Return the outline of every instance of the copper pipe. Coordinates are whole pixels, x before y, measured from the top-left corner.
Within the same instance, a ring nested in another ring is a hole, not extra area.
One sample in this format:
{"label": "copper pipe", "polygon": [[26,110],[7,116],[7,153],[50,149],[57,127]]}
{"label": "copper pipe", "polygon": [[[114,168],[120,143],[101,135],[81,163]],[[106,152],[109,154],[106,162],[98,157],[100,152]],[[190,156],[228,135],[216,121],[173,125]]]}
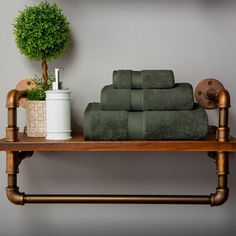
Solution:
{"label": "copper pipe", "polygon": [[9,151],[8,153],[7,151],[6,167],[6,173],[9,174],[17,174],[19,172],[18,169],[19,162],[18,161],[18,152],[13,151]]}
{"label": "copper pipe", "polygon": [[10,201],[15,204],[22,205],[24,201],[23,197],[24,195],[24,194],[19,192],[19,189],[17,185],[17,181],[18,165],[19,165],[18,158],[18,152],[7,152],[7,167],[6,171],[8,176],[8,185],[6,189],[7,196],[9,200]]}
{"label": "copper pipe", "polygon": [[[216,100],[219,108],[219,126],[217,132],[217,140],[220,142],[224,142],[228,141],[230,137],[229,138],[228,116],[228,109],[230,106],[230,96],[229,92],[225,89],[223,89],[219,91],[208,91],[207,96],[212,99]],[[212,202],[211,206],[217,206],[221,205],[227,201],[229,194],[229,190],[227,186],[227,176],[229,173],[229,162],[228,153],[226,152],[219,152],[216,160],[217,162],[218,185],[216,189],[216,193],[212,194],[211,202]]]}
{"label": "copper pipe", "polygon": [[230,96],[229,92],[225,89],[221,90],[217,95],[218,99],[219,103],[218,101],[218,107],[221,108],[226,108],[230,107]]}
{"label": "copper pipe", "polygon": [[191,195],[137,195],[63,195],[59,194],[51,195],[41,195],[43,194],[35,195],[30,195],[19,192],[19,189],[17,185],[18,161],[18,156],[19,156],[17,152],[9,152],[7,156],[7,162],[8,186],[6,189],[8,199],[13,203],[19,205],[23,205],[26,203],[137,203],[143,203],[148,204],[152,203],[167,204],[211,204],[211,196],[207,196],[201,195],[197,196]]}
{"label": "copper pipe", "polygon": [[218,206],[223,204],[223,203],[227,201],[229,194],[229,190],[227,186],[227,176],[229,173],[229,162],[228,153],[226,152],[219,152],[217,158],[217,168],[218,182],[218,186],[216,189],[216,193],[212,194],[211,203],[212,206]]}
{"label": "copper pipe", "polygon": [[206,91],[207,98],[208,96],[209,100],[211,100],[217,103],[217,105],[219,109],[219,125],[217,133],[217,139],[219,142],[223,142],[229,140],[229,136],[228,119],[228,109],[230,106],[230,96],[229,92],[225,89],[218,91],[215,90],[211,88]]}
{"label": "copper pipe", "polygon": [[220,108],[226,108],[230,107],[230,96],[229,92],[225,89],[220,90],[218,91],[212,88],[211,88],[206,91],[206,96],[207,96],[209,100],[217,102],[217,106]]}
{"label": "copper pipe", "polygon": [[9,91],[8,96],[7,94],[6,106],[8,109],[8,126],[6,129],[6,141],[10,142],[14,142],[19,140],[19,136],[18,131],[19,133],[19,129],[17,126],[17,108],[19,105],[20,93],[18,90],[12,89],[14,90]]}
{"label": "copper pipe", "polygon": [[[164,204],[208,204],[212,206],[218,206],[222,204],[227,200],[228,196],[227,180],[228,168],[228,160],[227,156],[225,152],[221,152],[218,156],[217,162],[218,176],[218,186],[215,194],[207,195],[67,195],[57,194],[53,195],[49,194],[49,195],[36,194],[34,195],[30,194],[26,194],[19,192],[19,188],[17,186],[17,168],[15,168],[15,164],[11,165],[12,169],[13,170],[9,170],[8,179],[8,186],[6,190],[8,198],[12,203],[20,205],[24,205],[26,203],[133,203],[135,204],[140,203],[151,204],[149,203]],[[16,155],[14,151],[13,156]]]}
{"label": "copper pipe", "polygon": [[169,204],[212,204],[211,200],[211,196],[199,195],[200,196],[188,195],[63,195],[59,194],[51,195],[44,195],[40,194],[36,195],[26,194],[19,192],[19,189],[17,185],[17,178],[19,159],[19,152],[8,152],[7,157],[7,166],[8,182],[8,186],[6,189],[8,199],[13,203],[19,205],[23,205],[26,203],[135,203],[135,204],[139,203],[152,204],[150,203]]}
{"label": "copper pipe", "polygon": [[211,196],[203,196],[181,195],[142,195],[26,195],[23,197],[25,203],[104,203],[110,204],[112,203],[141,204],[139,203],[148,204],[156,204],[154,203],[163,204],[211,204]]}
{"label": "copper pipe", "polygon": [[12,90],[10,90],[7,95],[6,106],[8,108],[15,108],[19,106],[19,104],[20,92],[18,90],[14,89]]}
{"label": "copper pipe", "polygon": [[17,186],[17,174],[8,174],[8,186],[6,189],[8,199],[13,203],[19,205],[23,205],[26,203],[109,203],[107,204],[116,203],[127,203],[132,204],[130,203],[136,204],[140,203],[151,204],[157,203],[160,204],[212,204],[211,200],[211,196],[203,195],[195,195],[197,196],[191,195],[70,195],[54,194],[56,195],[51,194],[47,195],[37,194],[27,194],[19,192],[19,188]]}
{"label": "copper pipe", "polygon": [[7,187],[6,190],[7,196],[9,201],[13,203],[13,204],[20,205],[24,205],[24,194],[19,192],[19,188],[18,187],[10,188],[12,187]]}

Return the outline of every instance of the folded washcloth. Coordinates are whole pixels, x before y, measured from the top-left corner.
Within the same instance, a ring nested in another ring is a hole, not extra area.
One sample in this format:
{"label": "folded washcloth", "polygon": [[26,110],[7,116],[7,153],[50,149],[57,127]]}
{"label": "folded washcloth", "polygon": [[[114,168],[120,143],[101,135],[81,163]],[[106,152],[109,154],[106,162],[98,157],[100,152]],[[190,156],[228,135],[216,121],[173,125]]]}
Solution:
{"label": "folded washcloth", "polygon": [[145,70],[141,71],[123,70],[118,70],[113,72],[113,82],[114,88],[133,88],[137,89],[152,88],[173,88],[175,83],[173,71],[169,70]]}
{"label": "folded washcloth", "polygon": [[84,114],[84,125],[83,123],[84,136],[86,140],[136,140],[166,140],[189,139],[203,139],[207,136],[208,124],[208,119],[205,110],[200,107],[195,105],[193,110],[187,111],[147,111],[139,112],[117,111],[105,111],[101,110],[101,103],[89,103]]}
{"label": "folded washcloth", "polygon": [[194,102],[193,91],[192,85],[188,83],[177,83],[174,88],[168,89],[115,89],[113,85],[109,85],[104,87],[101,92],[101,110],[118,110],[134,111],[141,110],[139,111],[148,110],[192,110]]}

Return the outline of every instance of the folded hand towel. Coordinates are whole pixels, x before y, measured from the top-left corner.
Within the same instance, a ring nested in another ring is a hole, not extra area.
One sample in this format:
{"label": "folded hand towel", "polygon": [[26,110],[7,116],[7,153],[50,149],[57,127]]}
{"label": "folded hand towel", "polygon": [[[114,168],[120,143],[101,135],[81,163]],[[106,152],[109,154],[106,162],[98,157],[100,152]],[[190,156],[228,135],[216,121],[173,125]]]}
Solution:
{"label": "folded hand towel", "polygon": [[194,109],[189,111],[147,111],[139,112],[117,111],[105,111],[101,110],[101,104],[97,103],[90,103],[87,107],[84,114],[84,123],[83,127],[84,131],[84,136],[86,140],[138,140],[165,140],[188,139],[203,139],[206,137],[208,128],[208,119],[205,110],[195,105]]}
{"label": "folded hand towel", "polygon": [[172,88],[175,84],[173,71],[169,70],[145,70],[141,71],[123,70],[118,70],[113,72],[113,82],[114,88],[133,88],[137,89],[148,88]]}
{"label": "folded hand towel", "polygon": [[115,89],[113,85],[109,85],[104,87],[101,92],[101,110],[124,110],[128,111],[147,110],[192,110],[194,102],[193,93],[193,89],[190,83],[177,83],[174,88],[168,89]]}

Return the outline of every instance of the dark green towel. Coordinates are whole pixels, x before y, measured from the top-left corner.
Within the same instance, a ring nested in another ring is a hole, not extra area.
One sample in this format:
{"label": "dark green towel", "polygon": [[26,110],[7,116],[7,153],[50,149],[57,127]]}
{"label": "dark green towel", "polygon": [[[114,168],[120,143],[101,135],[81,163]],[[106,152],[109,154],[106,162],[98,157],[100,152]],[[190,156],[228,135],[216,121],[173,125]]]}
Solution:
{"label": "dark green towel", "polygon": [[118,70],[113,72],[113,84],[115,88],[122,88],[126,89],[131,88],[139,89],[150,88],[173,88],[175,83],[173,71],[169,70],[145,70],[141,71],[123,70]]}
{"label": "dark green towel", "polygon": [[97,103],[90,103],[87,107],[84,114],[84,122],[83,126],[84,132],[84,136],[86,140],[155,140],[166,140],[189,139],[203,139],[207,136],[208,124],[208,119],[205,110],[195,105],[194,109],[189,111],[147,111],[139,112],[117,111],[105,111],[101,110],[101,104]]}
{"label": "dark green towel", "polygon": [[128,111],[159,110],[192,110],[194,102],[193,91],[192,85],[188,83],[177,83],[174,88],[168,89],[115,89],[113,85],[109,85],[104,87],[101,92],[101,106],[102,110],[124,110]]}

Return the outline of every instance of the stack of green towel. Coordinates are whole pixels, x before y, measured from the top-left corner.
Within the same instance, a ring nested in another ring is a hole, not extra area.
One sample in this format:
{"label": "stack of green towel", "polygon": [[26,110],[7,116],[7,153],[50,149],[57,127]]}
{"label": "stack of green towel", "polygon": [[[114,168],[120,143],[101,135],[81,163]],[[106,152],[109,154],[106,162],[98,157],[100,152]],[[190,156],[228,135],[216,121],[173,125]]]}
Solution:
{"label": "stack of green towel", "polygon": [[194,103],[193,92],[192,86],[188,83],[175,83],[174,75],[171,70],[147,70],[141,71],[119,70],[113,72],[113,84],[105,86],[101,92],[101,103],[90,103],[87,107],[84,114],[84,136],[86,140],[154,140],[203,139],[207,136],[208,124],[208,119],[205,110]]}

